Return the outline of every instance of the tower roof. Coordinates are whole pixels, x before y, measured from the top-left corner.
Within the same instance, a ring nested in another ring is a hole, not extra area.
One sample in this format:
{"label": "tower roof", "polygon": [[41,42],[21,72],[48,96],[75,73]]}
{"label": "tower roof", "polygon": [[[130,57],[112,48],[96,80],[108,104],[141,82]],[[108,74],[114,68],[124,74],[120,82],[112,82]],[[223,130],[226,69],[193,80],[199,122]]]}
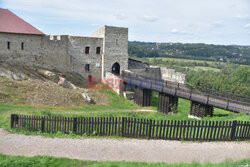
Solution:
{"label": "tower roof", "polygon": [[25,21],[7,9],[4,9],[0,8],[0,32],[10,33],[27,34],[44,35],[44,33],[43,33]]}

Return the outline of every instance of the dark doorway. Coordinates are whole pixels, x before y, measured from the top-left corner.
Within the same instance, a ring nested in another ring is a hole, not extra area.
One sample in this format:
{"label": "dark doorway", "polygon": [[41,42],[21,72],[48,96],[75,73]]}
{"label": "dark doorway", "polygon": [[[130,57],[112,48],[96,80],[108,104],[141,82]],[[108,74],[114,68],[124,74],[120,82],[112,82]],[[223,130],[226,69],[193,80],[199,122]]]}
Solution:
{"label": "dark doorway", "polygon": [[117,62],[113,64],[112,69],[112,73],[116,75],[120,75],[120,67],[119,62],[118,64]]}

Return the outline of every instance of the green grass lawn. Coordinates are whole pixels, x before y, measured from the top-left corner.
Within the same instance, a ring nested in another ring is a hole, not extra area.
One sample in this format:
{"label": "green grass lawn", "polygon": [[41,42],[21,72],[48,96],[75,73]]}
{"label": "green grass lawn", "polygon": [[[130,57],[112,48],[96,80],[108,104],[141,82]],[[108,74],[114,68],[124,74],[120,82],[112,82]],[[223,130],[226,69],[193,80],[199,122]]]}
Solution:
{"label": "green grass lawn", "polygon": [[[142,107],[139,107],[127,100],[120,96],[115,95],[111,92],[111,97],[110,105],[106,106],[89,106],[76,108],[44,107],[22,106],[18,106],[6,104],[0,104],[0,128],[9,129],[10,127],[10,117],[11,113],[21,114],[26,115],[42,115],[47,116],[54,115],[58,116],[83,117],[128,117],[148,119],[163,120],[194,120],[192,119],[188,119],[188,117],[190,106],[190,101],[183,99],[179,98],[178,111],[176,114],[170,114],[166,115],[159,112],[137,112],[136,109],[142,109]],[[250,116],[242,113],[235,113],[216,108],[214,110],[214,116],[212,117],[209,116],[202,119],[203,120],[228,121],[236,120],[241,121],[250,121]],[[152,107],[148,107],[145,109],[151,109],[157,111],[157,96],[153,94],[152,99]]]}
{"label": "green grass lawn", "polygon": [[53,167],[57,166],[64,167],[74,166],[81,167],[131,167],[183,167],[237,167],[244,166],[244,167],[250,164],[250,159],[243,160],[234,162],[229,160],[224,162],[215,164],[209,163],[203,163],[203,164],[195,162],[191,163],[176,163],[172,164],[160,163],[155,163],[133,162],[115,162],[107,161],[103,162],[87,161],[82,161],[74,159],[60,158],[45,156],[26,157],[22,156],[9,156],[1,154],[0,155],[0,161],[1,167],[31,167],[29,166],[36,167]]}
{"label": "green grass lawn", "polygon": [[[176,114],[170,114],[166,115],[156,111],[157,109],[157,95],[153,94],[152,99],[152,107],[140,107],[136,105],[130,101],[126,100],[121,96],[117,96],[115,93],[110,90],[100,90],[109,95],[109,104],[100,106],[96,105],[92,105],[83,107],[73,108],[51,107],[45,107],[23,106],[19,106],[7,104],[0,104],[0,127],[8,131],[15,133],[23,133],[29,135],[41,135],[51,137],[70,137],[76,138],[80,137],[73,134],[65,135],[61,133],[51,134],[42,134],[39,132],[33,132],[21,131],[17,129],[10,129],[10,116],[12,113],[19,114],[28,115],[51,116],[79,117],[127,117],[144,119],[161,120],[195,120],[193,119],[189,119],[188,117],[190,106],[190,101],[183,99],[179,98],[178,108]],[[227,121],[231,121],[235,120],[242,121],[250,121],[250,116],[240,113],[239,114],[231,112],[226,111],[221,109],[215,108],[213,117],[208,116],[201,120]],[[150,112],[136,111],[138,109],[150,109],[156,112]],[[89,137],[88,135],[83,137]],[[95,137],[94,135],[90,137]],[[118,136],[114,138],[119,138]]]}

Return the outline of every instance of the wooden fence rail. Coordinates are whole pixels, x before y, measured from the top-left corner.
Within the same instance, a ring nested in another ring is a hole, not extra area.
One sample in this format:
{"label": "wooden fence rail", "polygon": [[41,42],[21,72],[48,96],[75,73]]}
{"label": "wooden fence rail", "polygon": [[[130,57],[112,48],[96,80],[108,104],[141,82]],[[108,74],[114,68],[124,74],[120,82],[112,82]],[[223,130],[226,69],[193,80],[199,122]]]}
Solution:
{"label": "wooden fence rail", "polygon": [[74,118],[70,117],[42,116],[37,116],[21,115],[11,114],[11,128],[16,128],[31,131],[40,131],[43,133],[51,133],[62,132],[66,134],[73,133],[79,135],[87,134],[88,135],[111,136],[118,136],[136,138],[156,139],[173,140],[207,141],[221,141],[244,140],[250,140],[250,123],[241,121],[205,121],[161,120],[162,121],[157,120],[132,118],[128,118],[124,117],[120,118],[108,117],[110,118],[100,117],[78,117]]}

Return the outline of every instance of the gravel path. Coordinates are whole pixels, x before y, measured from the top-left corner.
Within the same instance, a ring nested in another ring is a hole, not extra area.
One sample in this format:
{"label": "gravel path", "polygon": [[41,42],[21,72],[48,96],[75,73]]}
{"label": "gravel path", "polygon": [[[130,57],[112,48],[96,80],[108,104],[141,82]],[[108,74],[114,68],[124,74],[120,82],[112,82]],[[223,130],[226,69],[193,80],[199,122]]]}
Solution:
{"label": "gravel path", "polygon": [[161,162],[173,163],[176,162],[191,162],[195,160],[200,162],[204,162],[208,161],[213,162],[220,162],[229,158],[233,160],[238,160],[248,158],[250,158],[250,143],[242,142],[208,142],[204,143],[186,142],[173,141],[153,140],[147,140],[125,139],[121,140],[109,139],[83,139],[47,138],[40,136],[29,136],[17,134],[11,134],[0,129],[0,153],[11,155],[22,155],[26,156],[45,155],[51,156],[71,158],[83,160],[100,161],[104,161],[108,160],[113,161],[128,161]]}

